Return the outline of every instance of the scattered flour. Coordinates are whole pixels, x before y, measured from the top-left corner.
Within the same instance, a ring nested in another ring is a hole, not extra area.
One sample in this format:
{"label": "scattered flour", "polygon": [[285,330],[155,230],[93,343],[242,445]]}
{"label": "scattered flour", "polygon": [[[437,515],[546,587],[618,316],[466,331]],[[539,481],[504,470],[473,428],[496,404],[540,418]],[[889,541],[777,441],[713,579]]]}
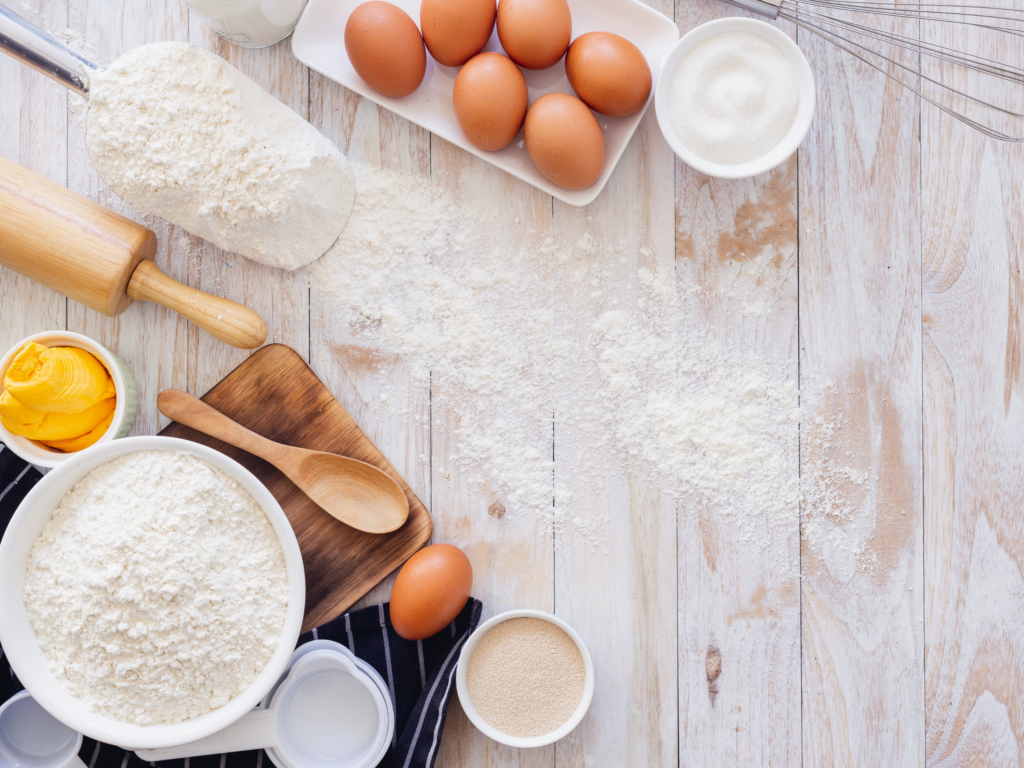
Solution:
{"label": "scattered flour", "polygon": [[[793,360],[761,359],[743,352],[692,323],[702,295],[668,275],[640,268],[636,286],[616,286],[607,265],[650,253],[644,243],[599,244],[587,233],[566,245],[534,232],[534,247],[520,243],[510,222],[470,203],[458,203],[432,180],[355,165],[360,192],[350,222],[333,248],[313,266],[312,285],[382,373],[398,358],[410,367],[414,384],[431,384],[433,408],[453,414],[454,448],[434,477],[459,469],[481,491],[494,493],[508,510],[503,525],[533,512],[593,539],[605,536],[607,518],[574,498],[571,488],[591,478],[599,488],[609,468],[624,468],[685,500],[713,507],[717,517],[731,523],[738,538],[757,543],[766,518],[771,525],[796,531],[800,493],[798,447],[801,413]],[[382,387],[379,405],[406,402],[408,397]],[[632,290],[634,299],[617,303]]]}
{"label": "scattered flour", "polygon": [[65,496],[37,540],[30,555],[24,597],[32,627],[59,683],[92,711],[123,721],[141,724],[181,722],[220,707],[249,686],[270,659],[282,630],[287,603],[287,579],[282,551],[276,535],[258,504],[234,480],[191,454],[148,451],[129,454],[94,469]]}
{"label": "scattered flour", "polygon": [[877,469],[863,464],[869,457],[852,449],[848,443],[853,426],[839,403],[847,397],[857,397],[858,393],[840,392],[834,383],[827,381],[814,390],[815,397],[828,401],[816,403],[813,410],[833,414],[827,419],[818,415],[804,421],[802,433],[804,444],[801,484],[801,500],[803,512],[802,531],[804,541],[813,547],[813,553],[821,559],[830,574],[840,583],[848,583],[856,572],[876,572],[879,566],[877,553],[871,545],[878,522],[879,501],[875,492],[879,479]]}
{"label": "scattered flour", "polygon": [[533,252],[508,251],[494,240],[495,226],[482,212],[462,209],[426,179],[356,166],[359,192],[350,222],[333,248],[314,265],[314,286],[328,293],[338,314],[359,331],[365,343],[408,360],[415,382],[436,384],[435,401],[458,412],[458,454],[451,456],[452,465],[482,467],[487,478],[503,490],[510,507],[550,510],[552,494],[551,420],[554,406],[551,381],[557,342],[553,330],[554,318],[546,279],[532,271]]}
{"label": "scattered flour", "polygon": [[327,138],[223,59],[190,44],[169,42],[140,46],[123,55],[90,82],[90,104],[87,117],[87,148],[96,172],[113,191],[143,213],[156,214],[222,248],[275,267],[295,269],[314,261],[333,243],[348,221],[355,194],[354,178],[344,156]]}

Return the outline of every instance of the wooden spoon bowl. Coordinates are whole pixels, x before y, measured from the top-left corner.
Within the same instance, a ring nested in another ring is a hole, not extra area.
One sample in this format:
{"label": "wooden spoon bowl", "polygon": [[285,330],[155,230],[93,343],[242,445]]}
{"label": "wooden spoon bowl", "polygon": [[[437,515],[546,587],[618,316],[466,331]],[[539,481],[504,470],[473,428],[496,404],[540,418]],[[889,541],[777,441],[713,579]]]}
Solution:
{"label": "wooden spoon bowl", "polygon": [[335,454],[288,446],[269,440],[243,427],[202,401],[182,391],[169,389],[158,394],[157,405],[162,414],[176,421],[262,458],[280,470],[318,505],[335,518],[355,529],[371,533],[388,533],[401,527],[409,517],[408,499],[396,481],[378,468],[355,459]]}

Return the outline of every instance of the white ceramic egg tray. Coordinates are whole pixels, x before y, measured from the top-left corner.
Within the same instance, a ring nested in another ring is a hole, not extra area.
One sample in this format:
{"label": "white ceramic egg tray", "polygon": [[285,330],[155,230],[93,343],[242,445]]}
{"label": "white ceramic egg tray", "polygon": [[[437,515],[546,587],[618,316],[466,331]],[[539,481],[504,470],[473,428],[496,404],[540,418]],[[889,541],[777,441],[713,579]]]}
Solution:
{"label": "white ceramic egg tray", "polygon": [[[644,108],[632,115],[618,119],[596,114],[604,133],[606,158],[602,173],[595,183],[582,190],[565,190],[546,179],[532,163],[525,148],[521,132],[509,146],[496,152],[483,151],[470,143],[457,122],[452,102],[453,87],[459,68],[441,66],[428,55],[425,76],[420,86],[412,95],[397,99],[384,96],[370,88],[356,73],[347,56],[344,45],[344,31],[349,15],[364,0],[310,0],[292,37],[292,51],[297,58],[312,69],[559,199],[574,206],[586,206],[601,192],[653,98],[663,60],[680,35],[673,21],[636,0],[568,0],[573,22],[572,39],[591,31],[609,31],[626,38],[641,50],[651,68],[653,79],[652,94]],[[523,70],[529,90],[530,104],[544,94],[555,92],[574,94],[565,75],[564,58],[555,67],[539,71]],[[420,0],[389,0],[409,14],[418,26]],[[503,52],[495,30],[484,50]]]}

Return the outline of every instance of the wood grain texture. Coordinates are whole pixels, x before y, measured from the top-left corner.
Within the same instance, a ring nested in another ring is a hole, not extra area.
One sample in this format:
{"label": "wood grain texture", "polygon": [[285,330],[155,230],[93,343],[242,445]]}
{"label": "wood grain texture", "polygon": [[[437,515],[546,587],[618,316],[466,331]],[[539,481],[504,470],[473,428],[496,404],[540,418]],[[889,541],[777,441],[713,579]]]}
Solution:
{"label": "wood grain texture", "polygon": [[924,765],[922,578],[920,226],[917,102],[903,89],[831,45],[801,33],[799,39],[816,73],[818,113],[800,153],[800,314],[802,431],[801,472],[804,499],[802,593],[804,766]]}
{"label": "wood grain texture", "polygon": [[249,430],[278,443],[348,456],[380,468],[395,480],[409,499],[409,519],[394,533],[377,535],[356,531],[327,514],[276,468],[256,456],[175,422],[159,433],[209,445],[238,461],[257,476],[281,504],[298,538],[306,575],[306,610],[303,632],[341,614],[427,542],[433,529],[430,513],[409,486],[295,351],[283,345],[268,345],[247,359],[201,399]]}
{"label": "wood grain texture", "polygon": [[190,394],[174,389],[160,392],[157,403],[161,413],[179,423],[250,453],[273,465],[327,513],[349,526],[364,532],[381,534],[395,531],[407,521],[409,504],[404,492],[390,476],[373,466],[337,453],[311,450],[270,440],[246,428]]}
{"label": "wood grain texture", "polygon": [[[595,456],[607,456],[607,451],[596,451],[588,433],[573,424],[569,414],[555,414],[555,479],[559,494],[566,492],[586,515],[608,525],[598,540],[568,524],[558,531],[555,552],[555,612],[578,631],[592,652],[600,692],[579,727],[556,745],[556,765],[676,766],[680,761],[678,731],[677,565],[675,500],[672,494],[624,470],[614,458],[599,459],[597,468],[588,465]],[[641,295],[641,271],[672,284],[675,267],[674,157],[661,137],[653,109],[646,114],[602,194],[586,208],[574,208],[556,201],[553,208],[555,248],[572,247],[588,234],[599,247],[576,253],[578,264],[602,270],[609,288],[606,294],[578,290],[564,269],[553,286],[556,325],[583,350],[588,347],[594,321],[616,307],[636,307]],[[559,381],[556,386],[563,389],[582,385],[576,381]],[[652,5],[671,16],[671,3],[656,3]],[[655,332],[666,337],[672,332],[662,321]],[[614,258],[608,248],[622,243],[624,251]]]}
{"label": "wood grain texture", "polygon": [[215,338],[236,348],[251,349],[261,346],[266,339],[268,331],[266,324],[254,311],[236,302],[185,286],[168,277],[149,259],[140,262],[132,274],[125,291],[132,300],[151,301],[174,310]]}
{"label": "wood grain texture", "polygon": [[[258,314],[268,326],[267,342],[281,343],[293,347],[304,359],[309,360],[309,282],[307,269],[288,271],[260,264],[235,254],[227,253],[192,235],[181,235],[171,245],[187,256],[189,284],[206,292],[240,302]],[[246,49],[227,43],[196,15],[189,15],[188,41],[221,56],[283,103],[304,117],[308,117],[309,105],[308,74],[305,66],[290,55],[290,40],[263,49]],[[193,395],[203,392],[245,359],[251,352],[228,346],[189,326],[189,390]]]}
{"label": "wood grain texture", "polygon": [[[474,568],[474,594],[484,602],[484,619],[513,608],[535,608],[551,611],[554,606],[552,507],[540,510],[517,508],[494,486],[478,484],[481,467],[462,465],[454,459],[460,452],[458,437],[462,400],[442,399],[441,394],[457,385],[433,374],[431,421],[432,509],[440,511],[434,539],[459,545],[468,555]],[[552,235],[551,197],[443,140],[434,136],[431,145],[431,175],[441,191],[469,211],[478,206],[493,216],[487,231],[499,231],[496,244],[478,246],[500,248],[504,265],[518,257],[525,261],[519,268],[530,272],[538,284],[549,285],[552,280],[551,258],[543,247]],[[513,764],[525,768],[553,765],[555,753],[554,747],[518,751],[488,740],[467,720],[456,695],[450,708],[438,760],[440,765],[452,768]],[[544,457],[552,456],[553,434],[551,423],[537,414],[538,429],[529,448]],[[553,292],[531,296],[530,310],[553,322]],[[499,419],[501,398],[472,404],[487,414],[484,419]],[[489,506],[500,502],[506,510],[502,518],[488,514]],[[554,403],[550,400],[537,408],[544,414],[553,413]]]}
{"label": "wood grain texture", "polygon": [[[684,503],[679,509],[679,620],[681,757],[687,765],[799,765],[801,760],[800,721],[799,508],[795,500],[787,516],[773,514],[756,522],[756,533],[729,520],[719,520],[714,509]],[[677,271],[681,285],[701,285],[700,300],[688,306],[683,325],[712,327],[718,340],[730,348],[753,352],[776,368],[775,380],[794,384],[793,409],[799,406],[797,395],[796,157],[785,165],[757,179],[733,182],[710,179],[679,164],[677,178],[677,199],[697,202],[678,206]],[[798,427],[794,424],[785,459],[794,476],[798,471]]]}
{"label": "wood grain texture", "polygon": [[156,240],[152,232],[132,221],[63,186],[6,159],[0,159],[0,263],[108,316],[119,314],[132,302],[127,293],[128,283],[139,263],[155,254]]}
{"label": "wood grain texture", "polygon": [[[1022,261],[1024,234],[1020,147],[987,140],[930,108],[922,112],[923,326],[924,388],[925,600],[927,759],[930,766],[1018,766],[1024,763],[1024,643],[1019,625],[1024,606],[1024,536],[1020,508],[1024,492],[1024,431]],[[961,47],[972,37],[962,30],[950,29],[938,41]],[[961,84],[984,99],[995,94],[992,88],[972,77]],[[999,48],[993,58],[1019,63],[1023,52],[1020,46]]]}
{"label": "wood grain texture", "polygon": [[[156,231],[158,266],[176,280],[249,305],[267,320],[272,338],[294,348],[437,517],[437,537],[465,546],[478,573],[475,590],[489,613],[519,605],[554,609],[582,632],[599,666],[595,705],[579,730],[557,747],[527,752],[501,748],[478,735],[453,702],[438,765],[447,768],[560,765],[1020,766],[1024,732],[1024,643],[1014,621],[1024,610],[1024,528],[1019,524],[1024,376],[1020,150],[999,146],[924,108],[913,97],[833,48],[800,33],[817,80],[817,115],[798,159],[762,178],[741,182],[711,181],[677,163],[659,136],[652,108],[603,194],[587,210],[570,209],[305,68],[290,56],[290,42],[255,52],[227,46],[176,0],[139,0],[116,6],[109,0],[0,0],[55,33],[68,29],[101,64],[144,42],[185,39],[221,54],[318,127],[355,161],[433,177],[455,196],[482,199],[537,230],[522,241],[571,244],[586,231],[599,243],[647,241],[651,252],[610,268],[617,287],[580,314],[556,313],[563,286],[552,271],[552,305],[562,329],[582,340],[602,302],[635,300],[639,268],[663,271],[706,292],[688,318],[760,356],[798,357],[804,416],[800,470],[805,480],[804,529],[822,523],[836,541],[765,530],[761,549],[744,544],[709,511],[682,507],[609,462],[597,484],[578,479],[571,489],[611,521],[607,549],[536,530],[505,530],[482,510],[496,495],[449,468],[459,413],[431,405],[444,382],[414,380],[402,359],[377,357],[310,290],[308,270],[284,273],[220,251],[156,218],[141,216],[103,187],[87,162],[82,101],[13,61],[0,56],[0,154]],[[141,388],[136,434],[154,434],[161,426],[155,394],[170,386],[201,394],[247,358],[162,308],[139,302],[112,320],[0,267],[0,352],[34,331],[68,327],[103,342],[128,362]],[[553,440],[559,483],[577,470],[571,450],[587,444],[556,416]],[[710,18],[737,13],[712,0],[678,0],[674,10],[682,33]],[[747,302],[743,260],[753,248],[772,255]],[[387,599],[392,578],[385,578],[356,605]],[[823,506],[815,483],[839,494]],[[802,580],[787,569],[802,556]]]}

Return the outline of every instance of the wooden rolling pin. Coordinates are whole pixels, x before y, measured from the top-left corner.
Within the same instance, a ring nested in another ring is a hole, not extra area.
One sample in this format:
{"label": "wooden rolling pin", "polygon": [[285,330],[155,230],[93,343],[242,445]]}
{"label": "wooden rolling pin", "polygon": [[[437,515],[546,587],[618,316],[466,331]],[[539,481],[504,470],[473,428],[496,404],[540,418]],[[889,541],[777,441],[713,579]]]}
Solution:
{"label": "wooden rolling pin", "polygon": [[267,326],[259,316],[246,306],[187,287],[164,274],[152,260],[158,243],[153,231],[10,161],[0,158],[0,263],[109,317],[122,313],[134,299],[152,301],[178,312],[217,338],[236,347],[250,349],[260,346],[267,337]]}

